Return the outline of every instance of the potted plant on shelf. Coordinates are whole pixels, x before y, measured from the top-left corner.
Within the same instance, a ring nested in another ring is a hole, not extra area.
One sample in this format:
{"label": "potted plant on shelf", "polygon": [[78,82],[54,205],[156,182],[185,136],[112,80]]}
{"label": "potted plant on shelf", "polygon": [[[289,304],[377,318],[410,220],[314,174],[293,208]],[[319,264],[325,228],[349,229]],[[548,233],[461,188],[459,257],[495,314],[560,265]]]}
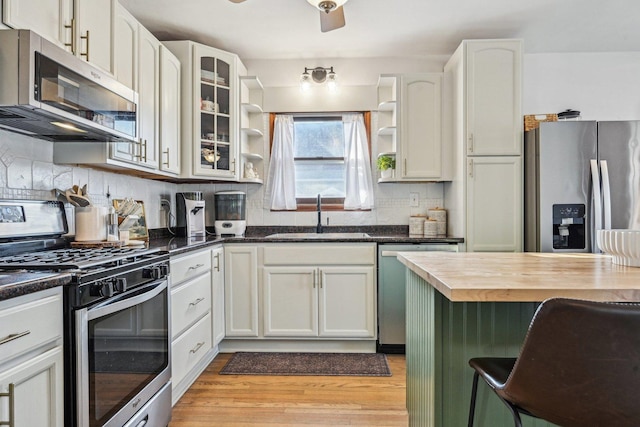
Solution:
{"label": "potted plant on shelf", "polygon": [[381,178],[386,179],[391,178],[393,174],[393,170],[395,169],[396,162],[395,157],[387,155],[380,155],[377,160],[377,167],[381,172]]}

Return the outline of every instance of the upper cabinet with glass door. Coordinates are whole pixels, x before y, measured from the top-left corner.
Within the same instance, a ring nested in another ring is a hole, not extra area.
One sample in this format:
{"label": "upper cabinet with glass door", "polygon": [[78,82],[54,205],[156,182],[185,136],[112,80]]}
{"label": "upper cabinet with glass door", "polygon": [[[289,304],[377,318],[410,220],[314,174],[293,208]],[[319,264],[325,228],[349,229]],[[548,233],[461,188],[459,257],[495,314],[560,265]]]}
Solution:
{"label": "upper cabinet with glass door", "polygon": [[108,72],[113,72],[113,65],[111,56],[112,22],[117,0],[3,0],[3,23],[11,28],[32,30],[60,46],[65,47],[74,54],[99,67]]}
{"label": "upper cabinet with glass door", "polygon": [[206,178],[235,181],[239,178],[239,165],[237,161],[239,140],[238,108],[238,70],[244,68],[236,55],[190,41],[171,41],[162,43],[178,57],[182,65],[182,178]]}

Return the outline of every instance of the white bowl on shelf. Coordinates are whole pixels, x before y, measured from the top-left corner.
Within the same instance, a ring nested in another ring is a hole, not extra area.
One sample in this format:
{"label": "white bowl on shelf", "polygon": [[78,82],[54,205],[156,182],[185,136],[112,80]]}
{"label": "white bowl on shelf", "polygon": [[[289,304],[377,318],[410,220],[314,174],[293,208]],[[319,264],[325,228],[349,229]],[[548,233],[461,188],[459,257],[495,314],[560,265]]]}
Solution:
{"label": "white bowl on shelf", "polygon": [[624,229],[614,229],[610,230],[597,230],[597,245],[603,252],[612,256],[612,263],[627,266],[640,267],[640,230]]}

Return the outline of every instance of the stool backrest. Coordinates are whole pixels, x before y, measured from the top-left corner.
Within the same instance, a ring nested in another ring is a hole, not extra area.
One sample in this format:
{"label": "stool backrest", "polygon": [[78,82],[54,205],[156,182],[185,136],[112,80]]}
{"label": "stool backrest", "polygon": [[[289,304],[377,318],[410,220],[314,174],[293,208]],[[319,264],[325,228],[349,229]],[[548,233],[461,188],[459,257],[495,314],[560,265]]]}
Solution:
{"label": "stool backrest", "polygon": [[531,323],[516,363],[502,391],[508,399],[535,415],[562,426],[640,426],[640,304],[594,302],[557,298],[545,301],[538,309]]}

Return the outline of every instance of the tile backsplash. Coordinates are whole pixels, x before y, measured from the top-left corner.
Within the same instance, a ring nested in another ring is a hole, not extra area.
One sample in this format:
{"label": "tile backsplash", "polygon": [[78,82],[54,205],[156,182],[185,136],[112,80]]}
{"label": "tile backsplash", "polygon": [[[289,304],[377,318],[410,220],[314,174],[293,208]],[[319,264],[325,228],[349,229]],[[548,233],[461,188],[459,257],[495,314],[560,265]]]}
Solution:
{"label": "tile backsplash", "polygon": [[[245,191],[247,195],[247,217],[249,225],[315,225],[317,218],[315,212],[272,212],[265,208],[264,185],[226,183],[178,184],[133,177],[119,173],[80,166],[53,164],[53,143],[0,130],[0,197],[7,199],[36,199],[55,200],[55,188],[65,190],[74,185],[87,185],[89,195],[95,204],[106,206],[108,202],[107,193],[114,199],[129,197],[144,201],[148,228],[161,228],[167,225],[167,214],[161,207],[161,198],[171,200],[172,211],[175,215],[175,193],[183,191],[203,191],[208,206],[213,206],[213,194],[218,191],[231,190]],[[425,214],[428,208],[443,205],[443,185],[438,183],[394,184],[375,185],[375,209],[368,212],[323,212],[323,223],[328,216],[331,225],[393,225],[408,224],[410,215]],[[409,207],[409,193],[418,193],[419,207]],[[207,224],[213,224],[213,209],[207,209]],[[171,218],[171,225],[175,224],[175,218]]]}

